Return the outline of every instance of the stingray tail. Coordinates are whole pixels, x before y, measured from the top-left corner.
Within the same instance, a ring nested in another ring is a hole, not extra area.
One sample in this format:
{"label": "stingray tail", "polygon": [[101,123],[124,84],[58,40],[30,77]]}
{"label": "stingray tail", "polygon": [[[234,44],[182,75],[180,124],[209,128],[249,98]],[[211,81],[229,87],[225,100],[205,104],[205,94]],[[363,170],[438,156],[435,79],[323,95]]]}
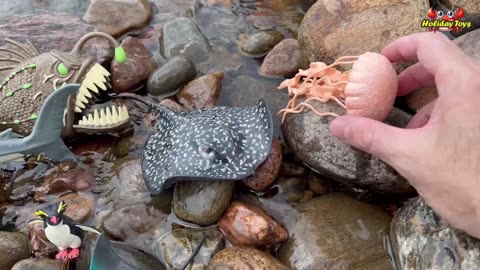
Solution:
{"label": "stingray tail", "polygon": [[113,99],[126,99],[135,100],[140,102],[146,105],[157,112],[161,114],[171,114],[174,112],[173,111],[165,106],[161,105],[161,104],[150,101],[141,96],[135,94],[129,93],[124,93],[110,97]]}

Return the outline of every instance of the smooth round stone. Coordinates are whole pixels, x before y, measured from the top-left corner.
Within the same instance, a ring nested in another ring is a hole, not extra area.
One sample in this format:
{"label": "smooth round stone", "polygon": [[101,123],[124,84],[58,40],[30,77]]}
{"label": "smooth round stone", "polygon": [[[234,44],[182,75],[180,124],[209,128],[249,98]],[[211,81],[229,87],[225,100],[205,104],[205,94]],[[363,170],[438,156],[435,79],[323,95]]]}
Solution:
{"label": "smooth round stone", "polygon": [[4,232],[0,231],[0,250],[3,252],[0,252],[0,270],[10,270],[18,262],[22,260],[26,259],[30,257],[30,242],[28,237],[26,234],[17,232]]}
{"label": "smooth round stone", "polygon": [[23,260],[15,264],[11,270],[63,270],[63,262],[59,260],[48,259],[42,258],[31,258],[29,259]]}
{"label": "smooth round stone", "polygon": [[282,34],[276,31],[265,31],[254,34],[250,36],[241,44],[240,48],[243,53],[250,57],[261,57],[265,55],[276,45],[284,38]]}
{"label": "smooth round stone", "polygon": [[416,198],[403,207],[401,209],[394,218],[391,225],[390,236],[390,243],[389,247],[395,262],[397,269],[412,269],[425,270],[429,269],[442,270],[469,270],[480,269],[480,240],[470,236],[463,231],[453,228],[444,220],[440,217],[420,198]]}
{"label": "smooth round stone", "polygon": [[299,68],[299,50],[298,41],[294,39],[284,39],[279,43],[268,53],[259,69],[259,74],[263,76],[272,77],[278,76],[283,77],[292,77],[298,72]]}
{"label": "smooth round stone", "polygon": [[217,222],[220,218],[222,214],[229,204],[234,190],[235,181],[225,181],[211,180],[201,181],[198,180],[194,181],[188,181],[177,183],[174,191],[173,210],[177,217],[183,220],[194,223],[198,225],[205,226],[211,225]]}
{"label": "smooth round stone", "polygon": [[150,94],[156,96],[161,96],[163,97],[175,94],[176,90],[190,81],[195,78],[196,74],[196,70],[194,65],[188,60],[184,58],[180,57],[175,57],[153,72],[150,76],[147,82],[147,89]]}
{"label": "smooth round stone", "polygon": [[206,270],[243,270],[247,269],[264,270],[287,270],[289,269],[280,262],[274,257],[266,253],[256,249],[247,247],[233,247],[224,249],[216,254],[209,264]]}
{"label": "smooth round stone", "polygon": [[223,72],[219,72],[217,73],[209,74],[198,78],[192,81],[181,90],[177,95],[178,100],[181,105],[188,110],[191,110],[209,108],[215,106],[220,96],[221,86],[221,82],[224,76]]}

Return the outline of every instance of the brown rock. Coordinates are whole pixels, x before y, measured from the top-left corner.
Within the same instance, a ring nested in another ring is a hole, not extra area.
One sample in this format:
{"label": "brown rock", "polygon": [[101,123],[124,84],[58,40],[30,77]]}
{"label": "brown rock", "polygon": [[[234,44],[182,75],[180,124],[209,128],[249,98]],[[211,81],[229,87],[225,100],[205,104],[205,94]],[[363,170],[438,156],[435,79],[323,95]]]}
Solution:
{"label": "brown rock", "polygon": [[206,270],[243,270],[247,269],[264,270],[287,270],[289,269],[276,259],[272,256],[263,252],[253,248],[243,247],[232,247],[230,248],[224,249],[216,254],[209,264]]}
{"label": "brown rock", "polygon": [[[460,37],[454,40],[454,43],[462,49],[465,54],[476,59],[480,61],[480,29],[473,31],[463,35]],[[480,14],[480,9],[479,12]]]}
{"label": "brown rock", "polygon": [[284,39],[272,49],[265,58],[259,70],[259,74],[263,76],[279,76],[290,77],[294,75],[298,71],[299,67],[299,50],[298,41],[294,39]]}
{"label": "brown rock", "polygon": [[281,166],[280,173],[280,175],[288,177],[300,177],[304,176],[305,172],[305,168],[302,166],[294,164],[287,162],[284,161]]}
{"label": "brown rock", "polygon": [[254,206],[239,201],[235,201],[231,205],[222,218],[219,223],[219,228],[224,234],[226,239],[235,246],[248,246],[261,247],[273,245],[288,240],[288,232],[280,225],[262,210]]}
{"label": "brown rock", "polygon": [[310,173],[308,177],[308,184],[311,191],[318,195],[324,195],[330,193],[330,182],[326,179],[323,177],[319,175],[314,173]]}
{"label": "brown rock", "polygon": [[176,111],[184,111],[185,113],[186,109],[183,106],[179,104],[175,101],[167,98],[160,101],[160,104],[166,106],[166,107]]}
{"label": "brown rock", "polygon": [[130,30],[139,29],[143,28],[150,20],[152,16],[152,12],[149,4],[147,0],[131,0],[127,1],[117,0],[91,0],[88,8],[83,18],[86,22],[94,26],[99,31],[107,33],[113,36],[118,36]]}
{"label": "brown rock", "polygon": [[30,257],[30,249],[28,236],[26,234],[18,232],[6,232],[0,231],[0,270],[11,270],[12,266],[19,261],[26,259]]}
{"label": "brown rock", "polygon": [[308,201],[312,199],[314,195],[314,193],[312,191],[308,190],[303,194],[303,197],[297,202],[302,203],[303,203]]}
{"label": "brown rock", "polygon": [[437,87],[429,87],[427,88],[423,88],[416,91],[415,91],[407,97],[406,101],[408,106],[413,110],[417,112],[423,107],[437,98],[438,98],[438,94],[436,88]]}
{"label": "brown rock", "polygon": [[278,140],[274,138],[272,142],[272,149],[270,154],[264,162],[259,166],[254,174],[243,181],[244,184],[250,188],[257,191],[262,191],[269,187],[276,179],[279,174],[283,158],[282,153],[282,148]]}
{"label": "brown rock", "polygon": [[128,92],[142,87],[147,80],[150,74],[157,68],[157,64],[153,58],[153,55],[146,49],[141,41],[132,37],[128,37],[122,41],[122,46],[124,49],[127,56],[125,63],[118,63],[117,61],[113,61],[111,67],[112,82],[113,90],[118,93]]}
{"label": "brown rock", "polygon": [[58,251],[57,247],[50,242],[46,237],[44,229],[43,224],[33,224],[28,228],[28,233],[30,240],[32,254],[36,257],[42,257],[47,258],[51,255]]}
{"label": "brown rock", "polygon": [[77,193],[71,193],[60,197],[61,200],[64,200],[67,205],[67,208],[64,214],[69,217],[72,218],[75,222],[80,223],[87,221],[94,208],[94,201],[92,197],[87,197],[81,196]]}
{"label": "brown rock", "polygon": [[207,75],[198,78],[191,82],[187,85],[177,94],[178,100],[187,110],[201,109],[213,107],[216,103],[220,95],[221,87],[221,82],[223,78],[224,74],[221,72]]}
{"label": "brown rock", "polygon": [[299,28],[298,38],[300,49],[300,63],[303,68],[309,67],[310,62],[320,61],[330,63],[341,56],[352,55],[358,55],[368,51],[379,52],[385,45],[402,36],[412,33],[429,30],[421,27],[420,20],[425,19],[429,8],[428,1],[422,0],[403,1],[397,0],[347,1],[340,1],[318,0],[307,12]]}
{"label": "brown rock", "polygon": [[[38,190],[38,193],[43,195],[50,194],[60,193],[68,190],[71,191],[82,191],[90,188],[94,181],[94,177],[92,173],[80,167],[76,167],[67,171],[48,178]],[[36,197],[40,197],[37,194]]]}
{"label": "brown rock", "polygon": [[301,178],[292,178],[280,177],[277,182],[275,186],[277,186],[280,188],[280,192],[287,201],[288,202],[296,202],[300,201],[303,197],[306,190],[306,188],[305,179]]}

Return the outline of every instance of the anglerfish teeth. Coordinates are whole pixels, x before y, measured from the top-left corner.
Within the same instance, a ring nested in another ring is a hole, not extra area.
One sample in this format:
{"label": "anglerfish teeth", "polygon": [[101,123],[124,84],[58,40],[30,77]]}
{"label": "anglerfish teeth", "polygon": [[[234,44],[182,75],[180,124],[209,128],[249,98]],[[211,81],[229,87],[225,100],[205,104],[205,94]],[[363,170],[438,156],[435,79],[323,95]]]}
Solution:
{"label": "anglerfish teeth", "polygon": [[124,123],[129,120],[128,108],[124,105],[118,107],[114,104],[113,106],[95,110],[95,111],[91,113],[87,116],[83,116],[82,120],[79,121],[77,125],[81,127],[106,127],[118,125]]}
{"label": "anglerfish teeth", "polygon": [[108,83],[108,78],[110,74],[104,67],[97,63],[92,66],[85,76],[83,80],[78,94],[77,95],[75,106],[75,112],[80,113],[86,108],[85,104],[88,104],[88,98],[93,98],[92,92],[99,94],[99,88],[105,91],[109,88],[111,88]]}

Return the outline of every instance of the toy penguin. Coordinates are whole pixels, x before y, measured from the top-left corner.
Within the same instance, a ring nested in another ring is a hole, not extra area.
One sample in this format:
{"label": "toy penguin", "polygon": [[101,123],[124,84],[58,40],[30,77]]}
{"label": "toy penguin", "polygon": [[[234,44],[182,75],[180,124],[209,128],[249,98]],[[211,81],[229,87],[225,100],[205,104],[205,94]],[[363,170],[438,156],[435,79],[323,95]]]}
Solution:
{"label": "toy penguin", "polygon": [[48,240],[56,246],[61,251],[56,255],[56,259],[61,260],[78,258],[80,254],[80,249],[84,235],[84,231],[95,232],[93,233],[101,234],[96,230],[89,227],[77,224],[70,218],[64,215],[67,206],[63,200],[59,202],[55,203],[48,206],[42,210],[37,210],[35,213],[36,216],[41,218],[42,220],[36,220],[28,223],[39,223],[43,221],[46,236]]}

